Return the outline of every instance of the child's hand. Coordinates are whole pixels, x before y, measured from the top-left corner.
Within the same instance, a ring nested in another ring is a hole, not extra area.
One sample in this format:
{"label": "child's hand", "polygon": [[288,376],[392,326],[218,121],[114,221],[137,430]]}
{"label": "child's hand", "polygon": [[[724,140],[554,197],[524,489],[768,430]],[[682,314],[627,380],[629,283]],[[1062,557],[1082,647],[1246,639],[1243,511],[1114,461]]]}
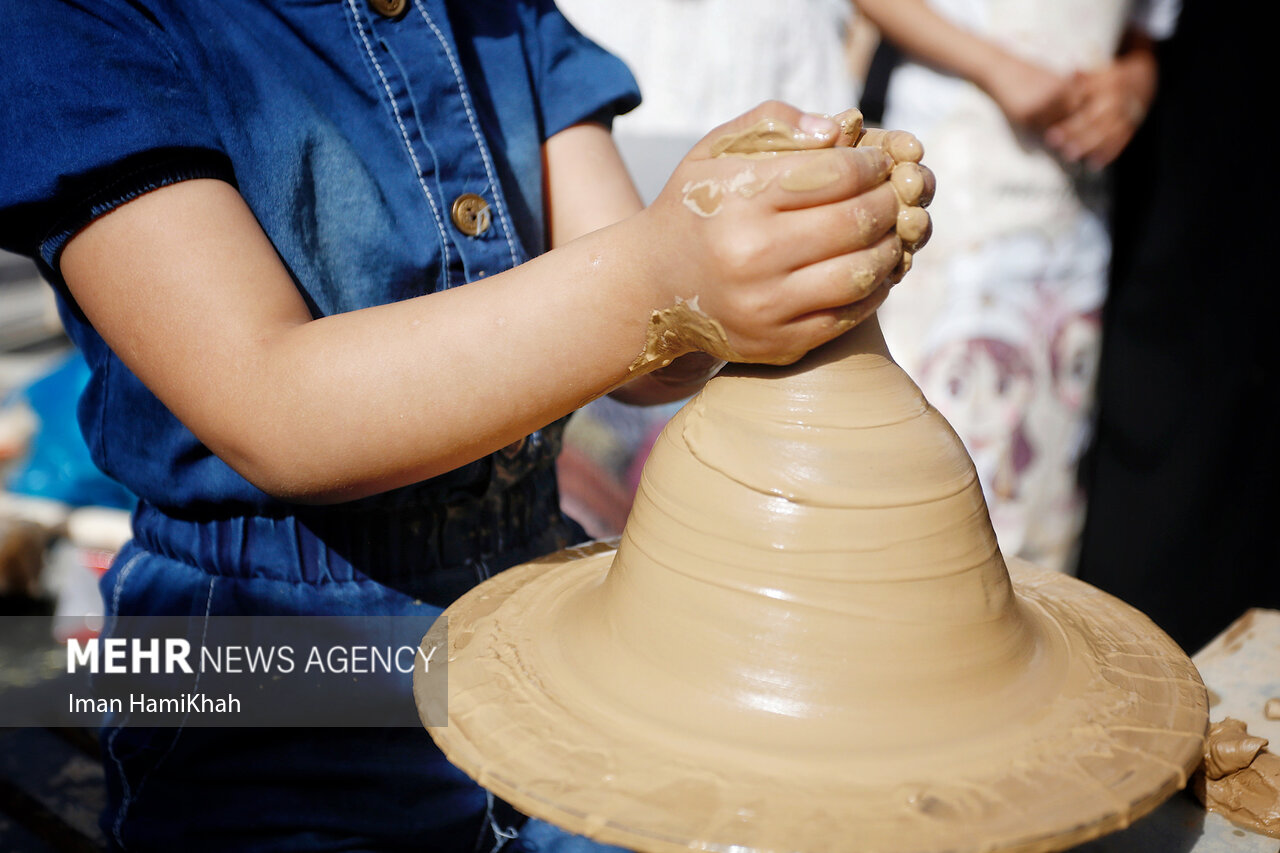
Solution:
{"label": "child's hand", "polygon": [[769,102],[708,134],[683,161],[657,200],[644,213],[654,304],[645,348],[631,370],[644,373],[696,348],[726,360],[786,364],[851,327],[873,310],[884,297],[885,285],[902,261],[903,243],[893,229],[899,218],[900,199],[889,179],[896,160],[877,146],[852,147],[834,120],[805,114],[785,104]]}

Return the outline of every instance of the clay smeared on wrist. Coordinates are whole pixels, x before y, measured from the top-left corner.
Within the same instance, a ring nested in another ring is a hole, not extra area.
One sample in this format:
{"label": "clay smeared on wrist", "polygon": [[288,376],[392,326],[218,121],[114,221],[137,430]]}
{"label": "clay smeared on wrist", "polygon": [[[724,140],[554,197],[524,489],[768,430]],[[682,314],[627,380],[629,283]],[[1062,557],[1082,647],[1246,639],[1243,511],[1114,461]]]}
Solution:
{"label": "clay smeared on wrist", "polygon": [[733,349],[722,325],[699,308],[697,296],[687,301],[679,297],[670,308],[652,311],[646,333],[645,347],[628,369],[628,379],[665,367],[680,356],[696,351],[702,351],[724,361],[742,361],[743,357]]}

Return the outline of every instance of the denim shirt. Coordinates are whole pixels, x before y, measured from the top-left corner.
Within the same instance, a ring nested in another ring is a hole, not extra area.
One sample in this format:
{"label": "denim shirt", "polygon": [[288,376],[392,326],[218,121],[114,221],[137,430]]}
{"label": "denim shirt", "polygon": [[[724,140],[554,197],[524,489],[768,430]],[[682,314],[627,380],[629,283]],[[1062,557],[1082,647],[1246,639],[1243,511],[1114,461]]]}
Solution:
{"label": "denim shirt", "polygon": [[[94,370],[78,414],[96,463],[153,506],[179,511],[278,515],[289,510],[250,484],[203,446],[113,354],[75,306],[59,275],[59,255],[68,240],[88,222],[141,193],[183,179],[212,176],[233,183],[249,204],[316,317],[449,289],[510,268],[546,250],[540,146],[548,137],[582,119],[605,121],[639,103],[634,81],[623,64],[575,32],[548,0],[198,0],[66,0],[8,4],[0,51],[6,133],[0,135],[0,246],[33,256],[61,297],[64,322]],[[549,464],[558,446],[558,424],[512,447],[432,480],[367,500],[374,505],[437,503],[489,493]],[[476,196],[487,205],[488,226],[478,233],[453,208]]]}

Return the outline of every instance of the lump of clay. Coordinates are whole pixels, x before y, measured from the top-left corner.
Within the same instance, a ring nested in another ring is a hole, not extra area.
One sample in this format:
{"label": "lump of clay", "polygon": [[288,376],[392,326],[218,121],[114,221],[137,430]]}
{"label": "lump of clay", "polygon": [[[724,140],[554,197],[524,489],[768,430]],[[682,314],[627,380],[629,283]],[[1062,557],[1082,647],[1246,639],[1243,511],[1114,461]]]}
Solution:
{"label": "lump of clay", "polygon": [[1280,839],[1280,758],[1266,749],[1268,740],[1249,735],[1245,723],[1230,717],[1222,721],[1211,725],[1205,746],[1203,771],[1197,777],[1194,787],[1195,792],[1208,809],[1222,814],[1234,823]]}

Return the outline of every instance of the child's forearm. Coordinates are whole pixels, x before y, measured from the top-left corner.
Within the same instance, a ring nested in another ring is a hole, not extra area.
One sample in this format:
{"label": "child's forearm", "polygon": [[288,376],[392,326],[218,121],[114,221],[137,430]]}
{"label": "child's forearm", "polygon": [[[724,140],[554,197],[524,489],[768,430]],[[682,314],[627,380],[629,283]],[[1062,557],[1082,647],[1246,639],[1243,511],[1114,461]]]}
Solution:
{"label": "child's forearm", "polygon": [[[77,303],[113,350],[198,438],[254,484],[283,499],[325,503],[357,498],[438,475],[501,448],[691,347],[678,339],[656,359],[640,358],[652,341],[651,316],[688,299],[722,330],[721,343],[744,360],[786,362],[839,333],[851,323],[849,306],[881,288],[901,257],[901,244],[892,232],[899,202],[886,180],[889,164],[878,150],[833,149],[762,160],[710,159],[706,150],[689,157],[656,204],[604,229],[594,231],[516,268],[460,288],[315,320],[249,208],[229,184],[206,180],[185,182],[148,193],[95,221],[67,244],[61,270]],[[727,191],[716,214],[692,211],[680,187],[708,182],[730,187],[749,179],[752,192]]]}
{"label": "child's forearm", "polygon": [[70,243],[63,257],[63,272],[81,308],[120,357],[203,442],[255,485],[286,500],[329,502],[357,498],[434,476],[501,448],[622,382],[644,339],[644,326],[653,297],[634,286],[645,258],[619,247],[605,230],[492,279],[406,301],[314,320],[234,189],[218,181],[191,181],[147,194],[98,221]]}

